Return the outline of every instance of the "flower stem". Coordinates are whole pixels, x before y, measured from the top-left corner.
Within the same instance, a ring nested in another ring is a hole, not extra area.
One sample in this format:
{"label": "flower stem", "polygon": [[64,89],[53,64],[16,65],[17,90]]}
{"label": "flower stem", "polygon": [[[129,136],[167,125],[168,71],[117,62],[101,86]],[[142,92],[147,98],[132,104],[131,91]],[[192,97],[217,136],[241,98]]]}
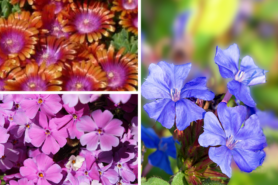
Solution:
{"label": "flower stem", "polygon": [[232,96],[232,94],[228,91],[227,91],[222,101],[223,102],[228,103],[228,102]]}
{"label": "flower stem", "polygon": [[152,168],[153,166],[152,165],[148,163],[142,173],[142,177],[145,177],[149,172]]}

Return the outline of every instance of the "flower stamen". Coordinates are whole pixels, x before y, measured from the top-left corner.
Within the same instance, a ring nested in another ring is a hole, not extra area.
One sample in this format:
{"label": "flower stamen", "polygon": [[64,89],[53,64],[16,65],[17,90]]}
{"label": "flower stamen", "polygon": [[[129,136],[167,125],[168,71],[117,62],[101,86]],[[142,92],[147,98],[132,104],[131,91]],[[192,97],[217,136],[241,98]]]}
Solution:
{"label": "flower stamen", "polygon": [[176,87],[175,89],[171,89],[171,95],[172,101],[176,102],[180,100],[180,89],[179,91]]}

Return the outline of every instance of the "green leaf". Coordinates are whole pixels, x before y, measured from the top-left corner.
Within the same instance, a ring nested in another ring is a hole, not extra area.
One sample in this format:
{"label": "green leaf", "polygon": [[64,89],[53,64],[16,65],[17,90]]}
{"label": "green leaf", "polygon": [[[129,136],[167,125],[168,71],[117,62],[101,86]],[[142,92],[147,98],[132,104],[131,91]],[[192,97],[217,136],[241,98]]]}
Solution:
{"label": "green leaf", "polygon": [[2,15],[6,18],[10,15],[12,8],[12,6],[9,2],[9,0],[3,0],[1,3],[1,5]]}
{"label": "green leaf", "polygon": [[15,4],[17,5],[13,5],[12,10],[13,13],[17,12],[21,12],[21,10],[19,4]]}
{"label": "green leaf", "polygon": [[161,179],[156,177],[153,177],[149,179],[148,180],[147,182],[143,182],[140,184],[145,185],[169,185],[169,183]]}
{"label": "green leaf", "polygon": [[141,179],[141,183],[145,183],[147,181],[146,178],[147,177],[142,177]]}
{"label": "green leaf", "polygon": [[180,173],[177,173],[174,177],[172,182],[171,185],[188,185],[188,183],[185,178],[184,174],[182,172],[178,172]]}
{"label": "green leaf", "polygon": [[121,32],[114,34],[112,37],[113,40],[111,42],[112,45],[117,49],[125,48],[125,53],[130,53],[134,54],[138,53],[138,38],[135,36],[131,34],[124,29],[122,29]]}

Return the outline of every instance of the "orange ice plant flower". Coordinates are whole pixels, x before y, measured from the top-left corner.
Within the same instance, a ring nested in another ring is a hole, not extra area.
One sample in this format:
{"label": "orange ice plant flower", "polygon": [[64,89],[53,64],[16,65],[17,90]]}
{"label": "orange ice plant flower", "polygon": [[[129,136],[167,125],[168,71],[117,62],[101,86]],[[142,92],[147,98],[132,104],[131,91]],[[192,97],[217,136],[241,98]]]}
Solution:
{"label": "orange ice plant flower", "polygon": [[42,25],[40,13],[36,12],[32,14],[29,12],[22,12],[20,13],[15,13],[10,15],[7,20],[3,18],[0,18],[0,52],[6,55],[10,58],[18,58],[23,61],[24,60],[31,57],[35,52],[35,45],[37,44],[38,38],[37,36],[39,32],[38,28]]}
{"label": "orange ice plant flower", "polygon": [[131,13],[137,13],[138,11],[138,0],[113,0],[113,5],[112,10],[114,11],[121,12],[122,15],[125,15]]}
{"label": "orange ice plant flower", "polygon": [[92,91],[103,90],[106,88],[107,84],[107,79],[106,74],[97,63],[90,61],[86,61],[74,62],[73,63],[70,69],[67,69],[63,72],[65,72],[64,77],[64,81],[65,81],[63,90],[68,91]]}
{"label": "orange ice plant flower", "polygon": [[97,60],[99,64],[100,64],[107,75],[108,83],[107,90],[124,91],[136,91],[136,89],[138,85],[138,62],[137,55],[135,54],[124,54],[124,48],[120,49],[116,54],[114,47],[111,45],[108,49],[108,50],[97,51]]}
{"label": "orange ice plant flower", "polygon": [[30,62],[32,63],[27,64],[25,68],[22,68],[18,67],[11,71],[8,77],[8,80],[6,80],[4,88],[9,91],[59,91],[62,89],[61,84],[62,86],[62,82],[59,78],[62,74],[57,68],[57,67],[53,65],[46,67],[45,63],[40,66],[39,67],[37,63],[33,62]]}
{"label": "orange ice plant flower", "polygon": [[138,14],[136,13],[132,13],[130,14],[122,15],[120,16],[120,20],[119,24],[123,26],[122,27],[128,30],[128,31],[133,33],[137,35],[138,33]]}
{"label": "orange ice plant flower", "polygon": [[70,40],[76,42],[83,43],[87,40],[90,43],[97,41],[103,37],[103,36],[108,37],[110,32],[114,32],[115,30],[113,18],[114,16],[113,12],[107,9],[105,4],[98,2],[89,2],[85,1],[82,5],[80,2],[70,4],[70,9],[65,8],[60,14],[62,14],[64,18],[58,20],[63,21],[63,31],[71,34]]}

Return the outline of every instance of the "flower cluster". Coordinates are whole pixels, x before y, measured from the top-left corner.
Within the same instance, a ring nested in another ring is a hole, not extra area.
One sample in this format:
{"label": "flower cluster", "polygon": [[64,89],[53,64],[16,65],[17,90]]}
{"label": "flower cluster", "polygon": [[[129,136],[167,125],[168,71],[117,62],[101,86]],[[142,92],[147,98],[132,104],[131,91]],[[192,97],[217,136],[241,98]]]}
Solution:
{"label": "flower cluster", "polygon": [[85,185],[98,184],[108,185],[117,184],[137,184],[138,164],[138,138],[137,107],[138,99],[136,95],[55,95],[45,95],[0,95],[0,173],[4,175],[4,181],[12,185],[19,184],[26,184],[31,185],[36,184],[47,185],[51,184],[76,185],[87,184]]}
{"label": "flower cluster", "polygon": [[12,5],[19,3],[21,11],[10,14],[6,20],[3,16],[0,20],[0,87],[2,91],[101,91],[105,90],[122,91],[136,91],[138,84],[138,57],[136,51],[129,51],[126,45],[115,45],[113,41],[113,34],[122,32],[122,30],[126,30],[130,33],[130,37],[137,37],[138,23],[138,0],[126,0],[100,1],[86,0],[82,1],[72,0],[11,0]]}
{"label": "flower cluster", "polygon": [[[142,94],[146,99],[155,100],[143,106],[149,116],[159,122],[165,127],[172,130],[173,135],[177,138],[180,143],[178,152],[174,147],[175,141],[172,137],[159,139],[155,132],[151,129],[142,128],[142,140],[147,148],[155,148],[158,150],[149,156],[149,163],[154,166],[161,168],[167,173],[172,174],[168,157],[178,158],[178,165],[181,171],[184,171],[186,180],[191,184],[200,184],[202,179],[218,177],[230,178],[232,174],[231,163],[233,159],[241,171],[250,172],[254,170],[262,164],[266,155],[263,149],[267,146],[266,139],[260,124],[260,119],[256,112],[252,114],[248,113],[248,109],[256,109],[256,104],[250,92],[250,86],[261,84],[266,82],[265,70],[259,68],[249,56],[244,57],[239,65],[239,50],[236,44],[234,44],[224,51],[217,47],[214,61],[218,65],[221,77],[233,79],[227,85],[227,93],[223,96],[215,95],[206,86],[206,77],[199,77],[192,79],[187,78],[191,68],[191,64],[176,65],[165,62],[161,62],[149,65],[149,75],[142,86]],[[212,165],[216,163],[220,167],[222,174],[218,173],[218,167]],[[230,107],[226,104],[230,101],[235,107]],[[160,163],[154,160],[154,156],[160,159]],[[231,99],[234,94],[235,99]],[[240,106],[238,102],[242,102]]]}

